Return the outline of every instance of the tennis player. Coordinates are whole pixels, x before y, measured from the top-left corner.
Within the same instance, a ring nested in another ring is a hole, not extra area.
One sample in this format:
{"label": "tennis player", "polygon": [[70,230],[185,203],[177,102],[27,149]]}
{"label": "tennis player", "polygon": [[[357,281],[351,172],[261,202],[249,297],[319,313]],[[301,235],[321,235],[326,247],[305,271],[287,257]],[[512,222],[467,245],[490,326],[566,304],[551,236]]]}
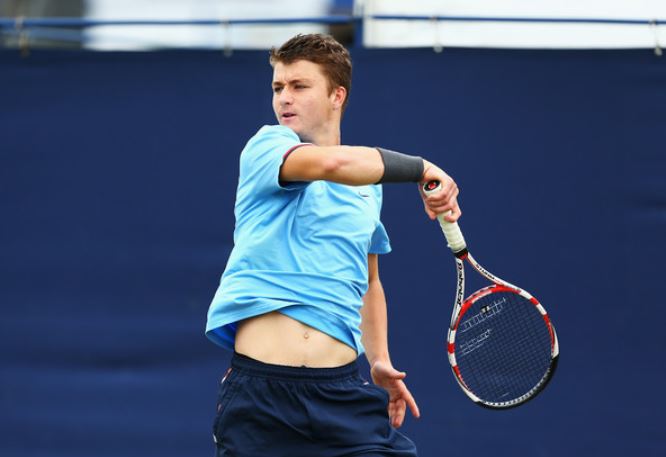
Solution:
{"label": "tennis player", "polygon": [[[214,428],[217,456],[252,457],[416,456],[415,444],[395,429],[403,424],[407,408],[419,418],[418,406],[404,383],[405,373],[394,369],[388,351],[386,302],[378,271],[378,255],[390,252],[390,242],[380,219],[383,183],[441,181],[441,191],[423,198],[427,214],[434,219],[437,214],[451,210],[448,220],[455,221],[460,214],[457,185],[443,170],[421,158],[380,148],[341,146],[340,120],[347,104],[351,81],[351,61],[348,51],[329,35],[298,35],[271,52],[273,107],[279,125],[264,126],[249,140],[240,156],[240,173],[235,206],[235,244],[208,313],[207,337],[235,353],[221,385]],[[366,353],[373,383],[359,376],[357,358]]]}

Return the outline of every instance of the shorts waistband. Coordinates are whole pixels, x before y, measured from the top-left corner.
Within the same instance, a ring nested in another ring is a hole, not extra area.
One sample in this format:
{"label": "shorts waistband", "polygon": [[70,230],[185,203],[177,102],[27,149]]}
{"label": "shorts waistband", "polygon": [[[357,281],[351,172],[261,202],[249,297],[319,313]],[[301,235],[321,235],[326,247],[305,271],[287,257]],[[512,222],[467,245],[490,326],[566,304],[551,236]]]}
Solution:
{"label": "shorts waistband", "polygon": [[238,353],[234,352],[231,362],[231,367],[239,371],[250,375],[269,378],[276,378],[299,381],[314,381],[337,380],[360,375],[359,374],[358,362],[355,360],[349,364],[338,367],[328,368],[324,368],[296,367],[270,364],[259,361]]}

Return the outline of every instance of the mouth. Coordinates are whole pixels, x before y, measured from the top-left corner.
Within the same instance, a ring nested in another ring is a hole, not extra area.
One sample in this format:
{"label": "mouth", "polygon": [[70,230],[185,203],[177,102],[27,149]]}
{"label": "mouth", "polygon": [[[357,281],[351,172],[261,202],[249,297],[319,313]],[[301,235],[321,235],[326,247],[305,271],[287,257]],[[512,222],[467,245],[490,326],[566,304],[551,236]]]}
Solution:
{"label": "mouth", "polygon": [[286,112],[281,114],[281,118],[284,120],[289,120],[294,118],[295,116],[296,118],[296,114],[290,112]]}

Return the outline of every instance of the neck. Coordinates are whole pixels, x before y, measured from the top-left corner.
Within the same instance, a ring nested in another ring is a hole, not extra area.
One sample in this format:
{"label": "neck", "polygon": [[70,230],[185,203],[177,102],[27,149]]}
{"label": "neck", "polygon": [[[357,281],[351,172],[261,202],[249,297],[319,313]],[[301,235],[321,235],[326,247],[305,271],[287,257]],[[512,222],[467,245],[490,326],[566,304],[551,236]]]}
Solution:
{"label": "neck", "polygon": [[315,138],[313,139],[313,143],[319,146],[336,146],[341,144],[341,135],[339,126],[330,132],[327,132],[319,135],[315,135]]}
{"label": "neck", "polygon": [[320,146],[336,146],[341,144],[341,137],[340,120],[336,119],[322,125],[315,131],[308,134],[305,134],[300,137],[302,141],[311,143]]}

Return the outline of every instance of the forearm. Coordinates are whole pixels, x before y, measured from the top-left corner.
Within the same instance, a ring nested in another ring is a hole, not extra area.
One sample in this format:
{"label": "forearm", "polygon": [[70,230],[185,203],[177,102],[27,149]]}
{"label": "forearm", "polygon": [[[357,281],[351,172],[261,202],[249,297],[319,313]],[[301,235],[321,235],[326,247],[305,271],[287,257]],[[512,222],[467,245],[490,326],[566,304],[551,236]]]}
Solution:
{"label": "forearm", "polygon": [[377,149],[363,146],[305,146],[296,151],[300,153],[298,162],[294,161],[290,164],[288,160],[283,166],[283,173],[287,179],[311,181],[316,180],[325,180],[350,185],[364,185],[377,183],[382,177],[384,170],[384,166]]}
{"label": "forearm", "polygon": [[421,157],[407,155],[384,149],[359,146],[324,146],[309,145],[300,147],[290,154],[283,164],[280,175],[281,181],[308,181],[323,180],[350,185],[362,185],[393,182],[419,182],[422,178],[426,163]]}
{"label": "forearm", "polygon": [[362,323],[361,321],[362,340],[370,366],[377,361],[383,361],[390,364],[390,358],[388,348],[387,323],[387,309],[385,295],[380,281],[377,279],[370,282],[368,290],[363,298],[363,306],[361,310]]}

